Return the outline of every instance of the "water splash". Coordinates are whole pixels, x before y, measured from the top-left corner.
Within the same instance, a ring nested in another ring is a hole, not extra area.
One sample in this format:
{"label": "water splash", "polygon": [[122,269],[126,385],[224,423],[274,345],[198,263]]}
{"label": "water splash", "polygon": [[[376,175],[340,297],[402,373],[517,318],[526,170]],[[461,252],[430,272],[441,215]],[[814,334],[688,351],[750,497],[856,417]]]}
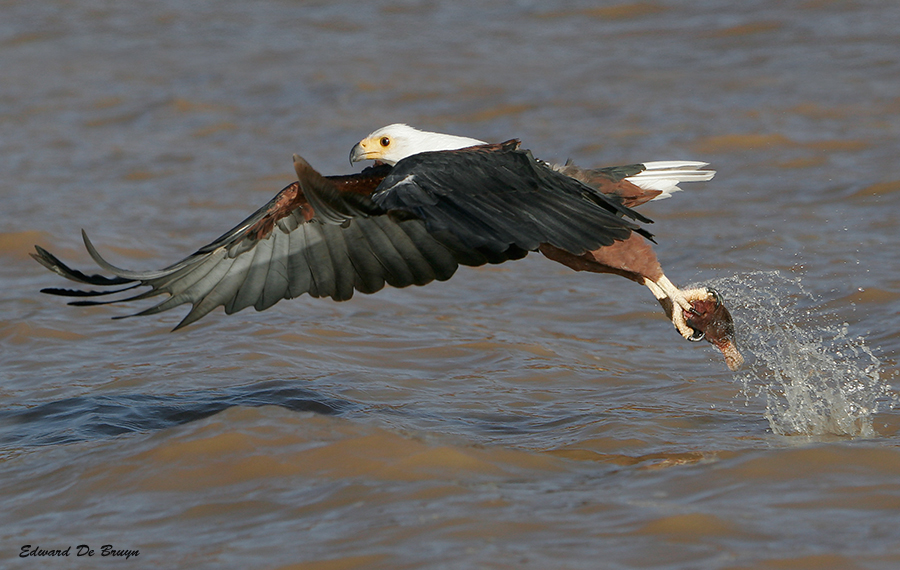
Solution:
{"label": "water splash", "polygon": [[881,374],[879,360],[861,337],[850,336],[848,328],[833,312],[822,308],[819,300],[804,288],[799,277],[788,277],[776,271],[755,273],[717,280],[709,284],[723,294],[734,317],[740,350],[751,356],[740,375],[745,398],[764,397],[766,401],[766,417],[774,434],[786,435],[874,437],[873,418],[880,405],[896,406],[898,398]]}

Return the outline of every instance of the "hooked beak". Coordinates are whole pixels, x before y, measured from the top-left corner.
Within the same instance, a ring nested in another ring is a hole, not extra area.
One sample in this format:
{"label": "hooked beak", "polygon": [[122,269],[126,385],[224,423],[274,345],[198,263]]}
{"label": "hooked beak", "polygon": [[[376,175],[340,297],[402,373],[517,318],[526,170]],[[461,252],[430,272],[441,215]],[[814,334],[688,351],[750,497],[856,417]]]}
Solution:
{"label": "hooked beak", "polygon": [[368,152],[366,151],[361,142],[355,145],[351,150],[349,158],[351,165],[355,162],[358,162],[367,159]]}

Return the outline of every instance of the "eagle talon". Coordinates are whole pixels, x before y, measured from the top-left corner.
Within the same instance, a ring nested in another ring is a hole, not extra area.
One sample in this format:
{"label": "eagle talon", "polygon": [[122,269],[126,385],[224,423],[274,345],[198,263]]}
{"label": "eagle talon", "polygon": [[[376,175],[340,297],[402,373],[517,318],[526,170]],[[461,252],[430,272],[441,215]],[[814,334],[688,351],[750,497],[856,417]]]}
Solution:
{"label": "eagle talon", "polygon": [[693,334],[687,338],[688,341],[693,342],[698,342],[702,341],[705,337],[705,332],[697,330],[698,329],[693,329]]}
{"label": "eagle talon", "polygon": [[719,308],[722,304],[721,297],[717,290],[711,288],[707,288],[708,293],[713,299],[715,303],[715,308]]}

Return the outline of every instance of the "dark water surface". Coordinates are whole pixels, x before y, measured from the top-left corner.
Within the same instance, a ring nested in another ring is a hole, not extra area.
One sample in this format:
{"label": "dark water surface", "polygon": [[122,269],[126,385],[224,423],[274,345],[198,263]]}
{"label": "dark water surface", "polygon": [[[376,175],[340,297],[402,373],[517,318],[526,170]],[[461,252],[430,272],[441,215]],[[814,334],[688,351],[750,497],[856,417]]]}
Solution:
{"label": "dark water surface", "polygon": [[[900,567],[900,415],[895,407],[900,341],[900,4],[873,1],[517,2],[340,2],[191,0],[142,2],[0,2],[0,260],[0,568],[419,568],[890,569]],[[222,233],[292,180],[291,153],[299,152],[324,173],[346,173],[350,146],[375,128],[397,121],[496,142],[518,136],[538,157],[588,166],[670,159],[706,159],[719,171],[715,179],[641,210],[656,221],[657,251],[669,277],[679,284],[711,283],[726,295],[738,322],[747,366],[733,375],[710,346],[687,344],[676,334],[646,290],[617,277],[577,274],[537,256],[498,267],[462,270],[449,282],[335,303],[303,297],[261,313],[213,314],[177,334],[168,332],[184,313],[112,321],[137,307],[74,308],[36,291],[64,284],[26,256],[37,243],[79,266],[92,267],[78,236],[83,227],[112,262],[135,268],[162,267]],[[23,545],[73,550],[63,559],[17,557]],[[140,553],[126,561],[100,557],[104,544]],[[94,558],[74,556],[80,543],[95,548]]]}

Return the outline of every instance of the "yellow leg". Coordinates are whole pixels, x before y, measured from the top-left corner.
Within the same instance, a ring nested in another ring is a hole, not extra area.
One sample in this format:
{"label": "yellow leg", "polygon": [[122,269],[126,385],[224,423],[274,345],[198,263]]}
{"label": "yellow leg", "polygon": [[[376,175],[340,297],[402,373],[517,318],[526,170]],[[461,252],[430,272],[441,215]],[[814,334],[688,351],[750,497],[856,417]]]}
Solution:
{"label": "yellow leg", "polygon": [[[705,288],[685,290],[678,289],[668,278],[663,275],[654,282],[648,278],[644,278],[644,285],[648,287],[654,296],[659,302],[677,330],[685,339],[696,340],[696,331],[685,323],[684,311],[693,312],[691,301],[705,301],[711,299],[711,293]],[[675,310],[676,305],[681,310]]]}

